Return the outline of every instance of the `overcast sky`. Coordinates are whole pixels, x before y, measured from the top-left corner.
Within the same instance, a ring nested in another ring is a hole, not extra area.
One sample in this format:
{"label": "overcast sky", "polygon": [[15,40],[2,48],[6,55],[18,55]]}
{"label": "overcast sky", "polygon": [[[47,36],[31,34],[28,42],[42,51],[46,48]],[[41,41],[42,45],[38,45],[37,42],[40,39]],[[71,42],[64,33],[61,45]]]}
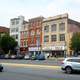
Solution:
{"label": "overcast sky", "polygon": [[10,19],[16,17],[20,15],[23,15],[25,18],[26,21],[27,19],[39,16],[43,15],[41,16],[47,17],[54,16],[59,14],[68,13],[70,18],[71,18],[80,22],[80,0],[0,0],[0,26],[4,26],[9,27]]}

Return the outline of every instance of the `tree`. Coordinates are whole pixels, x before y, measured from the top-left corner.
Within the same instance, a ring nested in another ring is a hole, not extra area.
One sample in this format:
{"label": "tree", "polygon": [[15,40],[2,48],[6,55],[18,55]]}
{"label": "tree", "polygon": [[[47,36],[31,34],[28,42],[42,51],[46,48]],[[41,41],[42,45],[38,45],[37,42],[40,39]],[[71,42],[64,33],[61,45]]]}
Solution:
{"label": "tree", "polygon": [[13,39],[15,38],[13,38],[7,34],[3,36],[2,36],[0,40],[0,45],[1,49],[5,52],[6,55],[9,51],[14,51],[14,50],[17,45],[17,42]]}
{"label": "tree", "polygon": [[72,50],[76,53],[78,53],[80,50],[80,32],[76,32],[78,33],[74,33],[71,39],[70,48]]}

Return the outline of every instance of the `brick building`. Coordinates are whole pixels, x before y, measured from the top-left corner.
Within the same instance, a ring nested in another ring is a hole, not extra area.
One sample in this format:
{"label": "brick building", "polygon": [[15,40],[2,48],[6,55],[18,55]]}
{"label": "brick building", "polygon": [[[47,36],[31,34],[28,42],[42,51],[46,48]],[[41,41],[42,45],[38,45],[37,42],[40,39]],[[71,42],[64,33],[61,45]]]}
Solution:
{"label": "brick building", "polygon": [[28,34],[28,47],[29,53],[34,54],[40,53],[41,51],[42,37],[42,25],[43,17],[41,15],[40,17],[36,17],[36,18],[29,19],[29,23]]}
{"label": "brick building", "polygon": [[20,49],[22,55],[23,53],[23,55],[27,53],[28,51],[28,44],[27,46],[28,38],[28,22],[24,21],[24,23],[22,24],[24,24],[22,28],[21,27],[20,36]]}
{"label": "brick building", "polygon": [[8,28],[1,26],[0,27],[0,35],[2,36],[7,33],[9,34],[9,28]]}

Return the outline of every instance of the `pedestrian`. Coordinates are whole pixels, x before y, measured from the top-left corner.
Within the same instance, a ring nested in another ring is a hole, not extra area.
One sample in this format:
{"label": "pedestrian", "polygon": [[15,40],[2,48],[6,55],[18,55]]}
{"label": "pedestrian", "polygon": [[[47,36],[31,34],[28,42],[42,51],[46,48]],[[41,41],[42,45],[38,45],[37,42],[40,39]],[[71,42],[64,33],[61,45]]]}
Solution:
{"label": "pedestrian", "polygon": [[57,56],[56,52],[54,55],[55,59]]}

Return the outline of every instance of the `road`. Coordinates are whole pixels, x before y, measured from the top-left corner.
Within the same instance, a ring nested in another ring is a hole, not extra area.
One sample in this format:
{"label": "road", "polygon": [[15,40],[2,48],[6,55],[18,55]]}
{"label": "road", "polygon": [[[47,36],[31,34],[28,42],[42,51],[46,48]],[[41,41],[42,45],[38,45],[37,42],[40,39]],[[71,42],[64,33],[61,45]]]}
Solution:
{"label": "road", "polygon": [[3,63],[4,67],[4,72],[0,72],[0,80],[77,80],[75,79],[80,80],[80,73],[76,74],[75,73],[73,74],[66,74],[59,69],[61,68],[55,68],[57,67],[52,68],[48,68],[35,66],[36,67],[30,66],[19,66],[21,65],[17,66],[15,66],[11,65],[13,66],[4,64]]}

